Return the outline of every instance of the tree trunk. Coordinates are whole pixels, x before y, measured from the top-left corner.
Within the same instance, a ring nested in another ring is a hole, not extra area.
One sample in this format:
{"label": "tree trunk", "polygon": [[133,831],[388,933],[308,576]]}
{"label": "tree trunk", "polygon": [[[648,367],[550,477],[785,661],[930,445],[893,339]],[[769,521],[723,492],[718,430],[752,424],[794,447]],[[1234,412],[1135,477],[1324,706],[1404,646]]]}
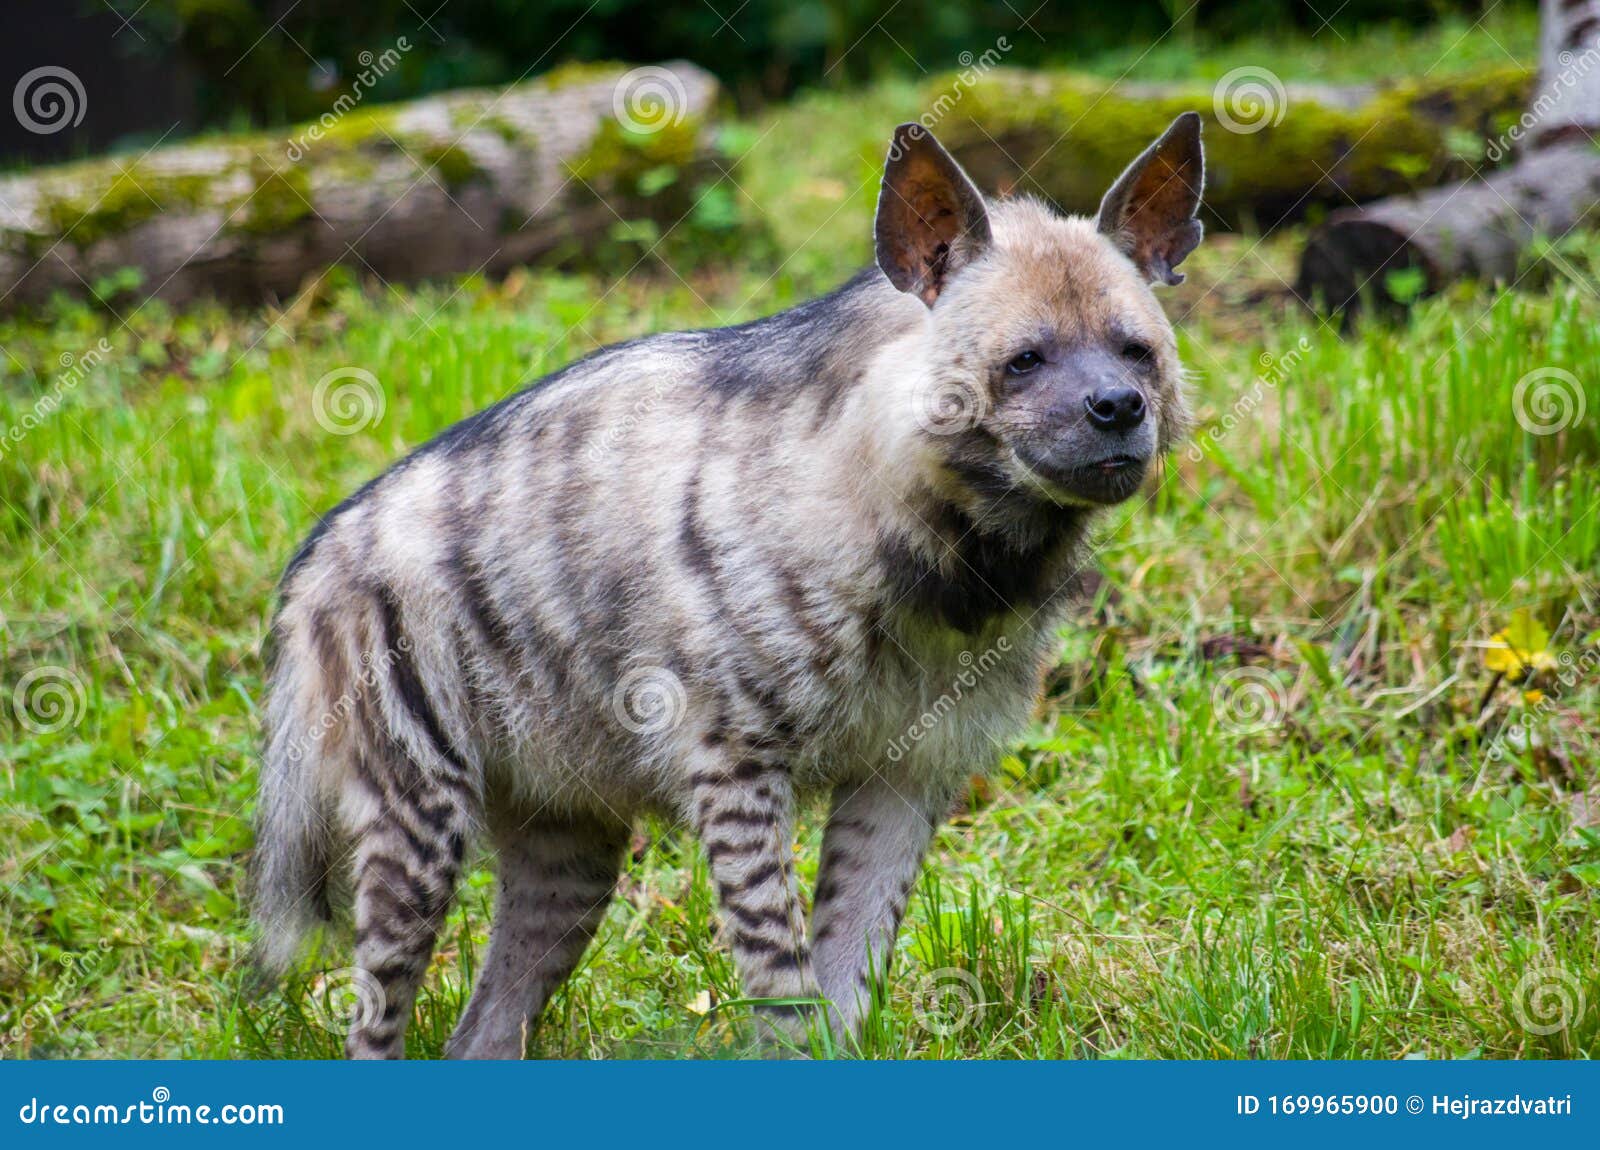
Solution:
{"label": "tree trunk", "polygon": [[[1453,186],[1336,211],[1308,237],[1295,290],[1308,303],[1352,317],[1365,305],[1392,312],[1460,277],[1510,282],[1536,236],[1558,238],[1584,221],[1600,202],[1600,152],[1593,141],[1600,132],[1600,0],[1543,0],[1540,80],[1519,121],[1487,146],[1491,161],[1513,153],[1519,158],[1511,166],[1489,174],[1480,172]],[[1419,273],[1409,285],[1391,275],[1410,269]]]}
{"label": "tree trunk", "polygon": [[338,262],[391,282],[478,271],[493,273],[532,259],[581,251],[622,222],[643,218],[674,225],[692,201],[685,177],[706,161],[705,122],[716,98],[716,80],[692,64],[630,70],[607,66],[573,66],[503,91],[463,91],[390,106],[349,107],[278,137],[230,137],[156,149],[132,161],[121,157],[39,170],[0,181],[0,310],[39,302],[55,291],[82,293],[124,268],[137,268],[142,281],[131,293],[182,302],[202,295],[249,302],[291,294],[306,277]]}

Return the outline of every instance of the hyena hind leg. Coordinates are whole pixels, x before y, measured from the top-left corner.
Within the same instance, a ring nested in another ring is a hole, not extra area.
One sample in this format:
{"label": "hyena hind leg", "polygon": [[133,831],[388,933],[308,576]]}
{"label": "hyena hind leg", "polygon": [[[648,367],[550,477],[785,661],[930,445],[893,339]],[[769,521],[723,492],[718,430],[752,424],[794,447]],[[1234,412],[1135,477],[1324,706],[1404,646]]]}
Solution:
{"label": "hyena hind leg", "polygon": [[403,1058],[405,1031],[459,875],[472,815],[456,789],[413,775],[406,785],[387,786],[376,815],[356,836],[354,856],[355,964],[367,984],[376,988],[375,1002],[364,1001],[345,1040],[348,1058]]}
{"label": "hyena hind leg", "polygon": [[537,818],[495,820],[490,829],[497,847],[498,893],[487,956],[468,1005],[446,1050],[451,1058],[512,1059],[523,1057],[525,1033],[556,989],[570,976],[603,920],[614,890],[630,828],[613,820]]}

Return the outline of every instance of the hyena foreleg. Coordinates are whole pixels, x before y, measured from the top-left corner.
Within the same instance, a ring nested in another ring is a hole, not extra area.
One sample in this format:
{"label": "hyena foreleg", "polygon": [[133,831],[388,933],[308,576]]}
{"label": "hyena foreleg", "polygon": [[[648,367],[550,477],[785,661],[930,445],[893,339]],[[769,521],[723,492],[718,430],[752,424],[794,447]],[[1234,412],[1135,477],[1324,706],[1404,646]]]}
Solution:
{"label": "hyena foreleg", "polygon": [[825,832],[813,910],[814,963],[821,990],[832,1006],[834,1026],[846,1034],[855,1032],[871,1001],[871,984],[886,974],[895,939],[931,837],[950,805],[950,795],[942,792],[931,796],[896,787],[879,776],[864,783],[837,787]]}
{"label": "hyena foreleg", "polygon": [[452,1058],[514,1059],[523,1056],[524,1035],[549,998],[573,971],[603,920],[614,891],[629,830],[626,824],[616,820],[543,817],[501,818],[492,823],[491,832],[498,849],[498,893],[487,957],[467,1008],[446,1050]]}
{"label": "hyena foreleg", "polygon": [[[725,929],[745,993],[752,998],[785,999],[818,998],[805,931],[805,921],[796,881],[793,845],[793,787],[788,768],[757,753],[735,754],[725,747],[707,755],[691,775],[694,824],[704,848],[723,914]],[[796,1040],[804,1035],[807,1018],[804,1006],[761,1004],[757,1012],[783,1034]]]}

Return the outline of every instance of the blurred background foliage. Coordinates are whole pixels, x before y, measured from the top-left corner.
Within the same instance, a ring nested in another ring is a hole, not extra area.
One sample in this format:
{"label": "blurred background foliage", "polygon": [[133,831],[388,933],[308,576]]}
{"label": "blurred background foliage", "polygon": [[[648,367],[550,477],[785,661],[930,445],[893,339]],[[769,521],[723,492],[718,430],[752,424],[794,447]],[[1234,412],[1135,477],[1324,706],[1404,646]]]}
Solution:
{"label": "blurred background foliage", "polygon": [[[117,120],[101,115],[73,143],[79,152],[154,138],[179,120],[175,137],[210,130],[276,126],[312,118],[326,111],[367,61],[406,36],[411,48],[371,93],[374,100],[404,99],[456,87],[508,83],[567,61],[689,59],[716,73],[743,111],[811,86],[839,87],[887,76],[915,77],[953,67],[1006,39],[1007,64],[1126,67],[1181,59],[1187,51],[1259,35],[1297,33],[1336,43],[1355,31],[1388,25],[1401,42],[1408,31],[1442,19],[1461,19],[1464,29],[1486,14],[1534,6],[1485,0],[1136,0],[1111,6],[1095,0],[893,0],[691,0],[670,4],[638,0],[210,0],[7,0],[8,15],[29,30],[29,59],[36,64],[40,42],[58,44],[63,63],[106,93],[96,106],[121,105]],[[14,162],[59,159],[65,138],[0,134],[0,157]],[[27,64],[17,43],[0,47],[0,76],[9,83]]]}

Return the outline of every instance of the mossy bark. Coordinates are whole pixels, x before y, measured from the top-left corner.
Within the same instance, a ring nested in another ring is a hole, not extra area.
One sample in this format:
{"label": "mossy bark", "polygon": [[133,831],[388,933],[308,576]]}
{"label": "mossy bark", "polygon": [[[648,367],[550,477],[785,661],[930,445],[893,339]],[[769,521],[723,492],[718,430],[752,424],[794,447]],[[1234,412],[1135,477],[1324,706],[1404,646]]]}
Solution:
{"label": "mossy bark", "polygon": [[[686,174],[709,165],[707,125],[718,93],[715,78],[691,64],[675,63],[652,73],[668,75],[666,103],[628,113],[621,65],[583,65],[500,91],[464,91],[392,106],[350,108],[275,136],[233,136],[158,149],[136,160],[108,159],[43,169],[0,181],[0,309],[37,303],[53,292],[85,293],[99,279],[128,266],[142,272],[141,293],[179,302],[206,294],[243,302],[288,295],[309,276],[339,262],[391,282],[477,271],[492,273],[538,258],[579,252],[622,220],[650,219],[664,227],[678,223],[690,203]],[[662,170],[678,173],[663,189]]]}
{"label": "mossy bark", "polygon": [[1533,81],[1530,69],[1504,67],[1438,80],[1401,81],[1385,88],[1288,86],[1275,90],[1276,78],[1257,72],[1254,93],[1235,85],[1132,85],[1066,73],[1034,73],[998,69],[976,79],[950,75],[929,83],[925,122],[987,189],[1044,195],[1069,212],[1093,213],[1103,192],[1143,145],[1161,133],[1180,112],[1196,110],[1204,117],[1207,166],[1204,218],[1208,225],[1253,222],[1263,227],[1306,215],[1320,206],[1340,206],[1461,177],[1473,157],[1458,153],[1458,145],[1492,138],[1502,120],[1519,112]]}

